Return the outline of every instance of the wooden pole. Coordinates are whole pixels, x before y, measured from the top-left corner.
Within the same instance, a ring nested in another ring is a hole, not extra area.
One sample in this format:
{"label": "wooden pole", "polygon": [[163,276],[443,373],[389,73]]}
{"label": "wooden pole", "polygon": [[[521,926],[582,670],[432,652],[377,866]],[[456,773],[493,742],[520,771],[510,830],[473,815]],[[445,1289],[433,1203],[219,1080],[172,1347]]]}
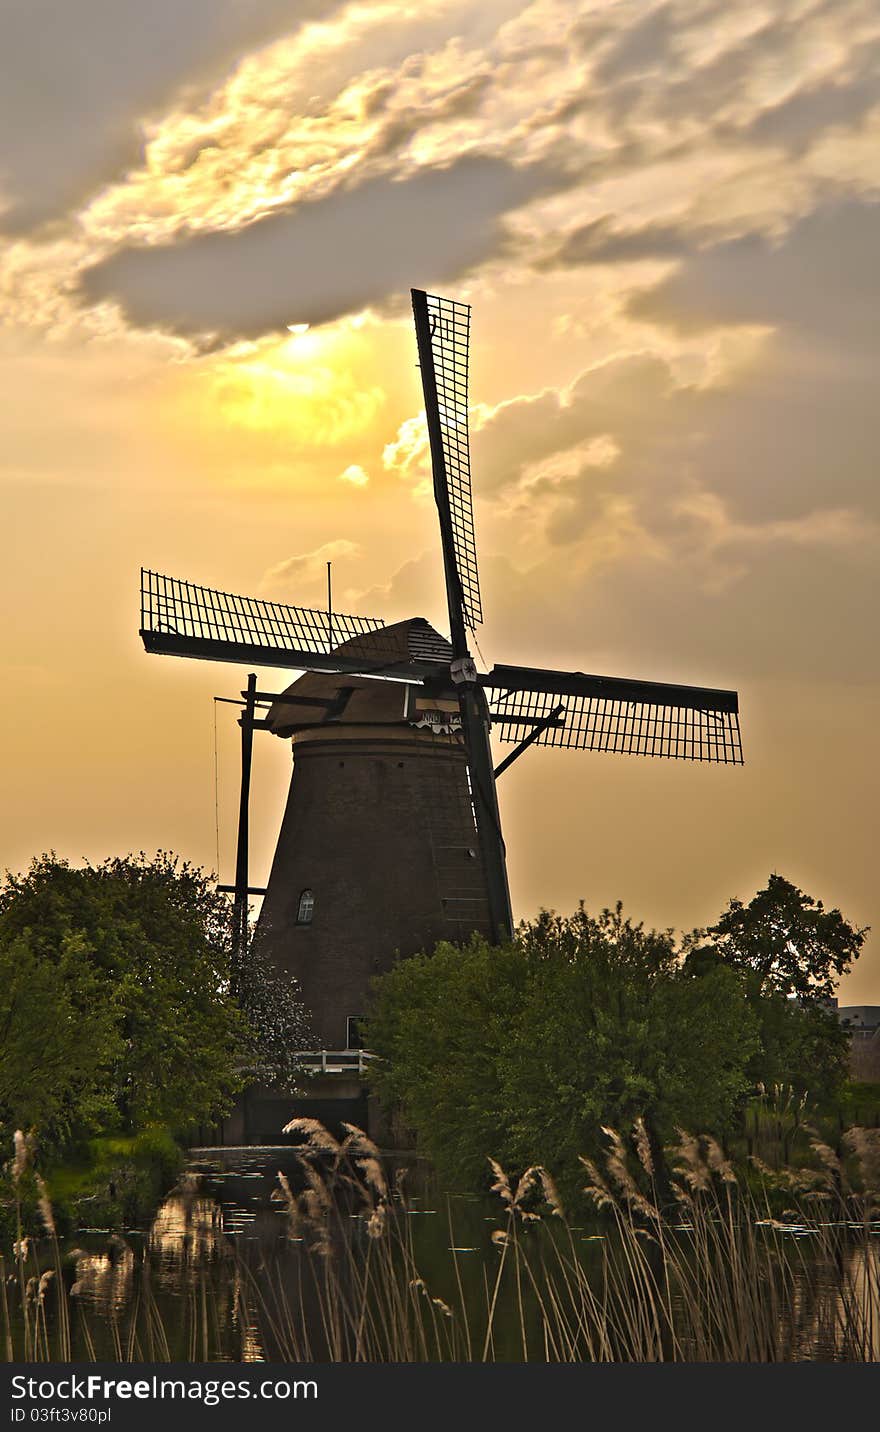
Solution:
{"label": "wooden pole", "polygon": [[241,784],[233,914],[233,941],[230,984],[233,995],[238,995],[243,961],[247,946],[248,922],[248,897],[249,799],[257,677],[253,672],[247,678],[247,690],[243,693],[245,705],[239,720],[241,731]]}

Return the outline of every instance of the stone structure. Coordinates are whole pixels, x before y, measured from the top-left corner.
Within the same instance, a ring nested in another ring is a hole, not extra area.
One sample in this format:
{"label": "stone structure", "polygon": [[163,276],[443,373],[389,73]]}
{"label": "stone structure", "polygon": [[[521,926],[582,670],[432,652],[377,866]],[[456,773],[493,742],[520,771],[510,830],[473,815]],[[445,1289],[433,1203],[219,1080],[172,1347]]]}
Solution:
{"label": "stone structure", "polygon": [[871,1083],[880,1082],[880,1006],[838,1006],[838,1017],[851,1033],[850,1056],[850,1073],[852,1078],[858,1081]]}
{"label": "stone structure", "polygon": [[[358,1044],[357,1020],[364,1012],[370,978],[389,969],[397,958],[432,948],[439,939],[464,940],[474,930],[489,933],[487,898],[454,691],[425,697],[418,686],[361,677],[307,673],[294,682],[268,712],[268,726],[278,736],[292,739],[294,767],[286,809],[255,937],[278,967],[296,977],[311,1015],[318,1048],[345,1049]],[[412,619],[382,630],[383,651],[393,644],[399,661],[449,661],[449,644],[422,619]],[[337,650],[358,656],[367,638],[353,638]]]}

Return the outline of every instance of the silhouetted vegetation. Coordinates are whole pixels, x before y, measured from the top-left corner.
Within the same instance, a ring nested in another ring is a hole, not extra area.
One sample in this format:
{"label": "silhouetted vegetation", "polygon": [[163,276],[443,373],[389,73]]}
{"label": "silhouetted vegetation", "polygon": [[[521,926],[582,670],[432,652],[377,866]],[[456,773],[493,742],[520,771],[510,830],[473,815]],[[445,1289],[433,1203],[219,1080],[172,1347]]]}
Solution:
{"label": "silhouetted vegetation", "polygon": [[49,855],[35,861],[24,877],[9,875],[0,891],[0,952],[7,975],[0,997],[6,1041],[20,1068],[29,1062],[27,1076],[14,1078],[5,1053],[0,1071],[0,1122],[6,1129],[38,1127],[42,1147],[63,1145],[73,1135],[115,1129],[129,1132],[160,1122],[179,1132],[226,1109],[239,1083],[235,1068],[244,1030],[242,1015],[228,996],[229,927],[228,902],[211,890],[201,872],[162,853],[151,861],[142,855],[76,868]]}
{"label": "silhouetted vegetation", "polygon": [[0,1137],[9,1142],[16,1128],[36,1136],[44,1165],[60,1159],[83,1176],[65,1182],[86,1194],[89,1171],[103,1212],[110,1218],[136,1206],[135,1189],[143,1188],[143,1201],[156,1198],[143,1150],[164,1145],[168,1135],[183,1136],[223,1115],[251,1071],[288,1079],[294,1055],[308,1036],[302,1008],[289,981],[283,987],[248,954],[245,1010],[230,995],[231,910],[227,899],[215,891],[203,871],[164,852],[77,866],[45,854],[23,876],[8,874],[0,889]]}
{"label": "silhouetted vegetation", "polygon": [[747,1098],[761,1085],[783,1084],[825,1100],[838,1096],[845,1078],[848,1037],[828,1002],[836,980],[858,955],[865,934],[776,875],[747,907],[734,900],[713,928],[692,933],[678,948],[671,932],[648,931],[624,917],[620,906],[593,918],[582,907],[568,918],[544,912],[532,923],[520,925],[515,941],[496,949],[477,937],[464,949],[441,943],[434,952],[403,961],[375,983],[367,1040],[376,1056],[370,1080],[388,1106],[399,1110],[443,1175],[461,1186],[478,1186],[484,1179],[486,1149],[515,1170],[537,1162],[566,1182],[580,1153],[592,1156],[601,1144],[603,1126],[626,1126],[641,1118],[656,1158],[677,1127],[699,1127],[723,1141],[743,1131]]}
{"label": "silhouetted vegetation", "polygon": [[866,933],[847,922],[838,909],[829,910],[776,873],[771,875],[766,888],[758,892],[747,905],[734,899],[714,926],[686,937],[684,968],[697,975],[721,966],[741,975],[745,997],[757,1021],[759,1040],[747,1070],[754,1085],[788,1084],[823,1101],[836,1097],[846,1076],[849,1038],[836,1016],[833,1001],[839,979],[859,956]]}

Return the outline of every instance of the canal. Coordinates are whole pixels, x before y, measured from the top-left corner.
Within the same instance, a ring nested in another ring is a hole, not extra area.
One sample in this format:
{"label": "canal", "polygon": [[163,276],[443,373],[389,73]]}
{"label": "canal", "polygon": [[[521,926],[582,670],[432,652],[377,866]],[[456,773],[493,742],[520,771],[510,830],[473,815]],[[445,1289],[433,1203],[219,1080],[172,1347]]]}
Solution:
{"label": "canal", "polygon": [[[752,1227],[745,1244],[758,1252],[751,1284],[753,1332],[724,1332],[728,1304],[743,1291],[724,1292],[729,1270],[716,1271],[718,1310],[694,1316],[685,1285],[671,1299],[666,1326],[627,1326],[628,1309],[645,1307],[645,1287],[627,1288],[618,1232],[597,1219],[569,1226],[510,1217],[501,1198],[455,1194],[442,1188],[429,1166],[409,1157],[366,1173],[388,1193],[380,1197],[344,1178],[334,1182],[331,1207],[321,1180],[292,1146],[191,1149],[185,1174],[146,1228],[114,1233],[91,1228],[63,1245],[57,1261],[47,1239],[29,1253],[26,1289],[7,1264],[7,1301],[18,1345],[24,1303],[36,1351],[58,1349],[66,1307],[70,1355],[76,1360],[277,1361],[482,1359],[625,1360],[639,1346],[643,1357],[716,1358],[731,1337],[730,1356],[835,1359],[854,1356],[846,1325],[858,1317],[861,1355],[880,1356],[877,1253],[880,1222],[854,1232],[841,1222],[832,1233],[794,1221],[766,1230]],[[651,1249],[640,1278],[663,1283],[662,1257]],[[697,1235],[683,1222],[675,1236],[683,1247]]]}

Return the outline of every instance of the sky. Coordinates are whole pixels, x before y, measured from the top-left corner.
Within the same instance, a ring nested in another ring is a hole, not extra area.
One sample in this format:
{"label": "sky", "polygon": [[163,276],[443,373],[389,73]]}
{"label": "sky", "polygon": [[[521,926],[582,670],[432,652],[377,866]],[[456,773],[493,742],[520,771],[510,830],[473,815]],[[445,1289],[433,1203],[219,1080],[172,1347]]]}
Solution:
{"label": "sky", "polygon": [[[486,619],[478,634],[480,659],[738,689],[746,763],[743,769],[545,749],[529,752],[498,781],[515,915],[623,903],[635,920],[683,931],[712,923],[732,896],[747,901],[775,870],[861,926],[877,925],[880,487],[876,483],[880,218],[880,13],[874,0],[419,0],[186,0],[0,0],[0,404],[3,559],[0,570],[3,761],[0,866],[18,870],[47,848],[73,860],[167,848],[231,880],[239,792],[235,708],[245,668],[146,656],[137,637],[139,566],[228,590],[318,607],[332,559],[335,608],[391,621],[420,614],[444,628],[445,602],[408,290],[419,286],[472,304],[471,427],[476,526]],[[252,883],[265,882],[286,794],[290,746],[259,736],[252,799]],[[839,993],[844,1003],[880,1003],[880,941],[875,934]]]}

